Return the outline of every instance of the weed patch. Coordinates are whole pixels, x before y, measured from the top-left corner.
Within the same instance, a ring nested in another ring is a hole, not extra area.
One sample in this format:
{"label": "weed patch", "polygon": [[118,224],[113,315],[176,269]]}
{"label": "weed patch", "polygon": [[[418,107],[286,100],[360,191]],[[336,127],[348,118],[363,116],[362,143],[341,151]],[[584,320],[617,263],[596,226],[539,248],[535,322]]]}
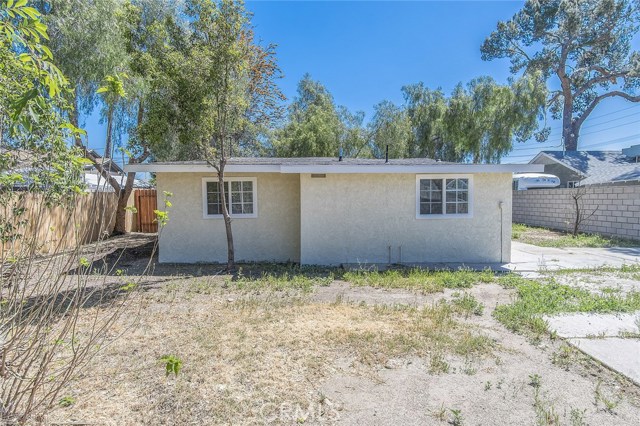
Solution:
{"label": "weed patch", "polygon": [[556,283],[552,278],[544,282],[521,279],[509,278],[508,285],[517,289],[517,299],[513,304],[498,306],[494,312],[494,317],[512,331],[542,335],[547,331],[547,325],[541,316],[563,313],[588,312],[600,313],[623,312],[631,312],[640,309],[640,292],[631,292],[625,295],[613,293],[594,294],[586,290]]}
{"label": "weed patch", "polygon": [[574,237],[572,234],[551,230],[545,228],[533,227],[522,224],[512,224],[512,239],[525,243],[545,247],[554,247],[558,248],[571,247],[589,247],[593,248],[614,247],[636,247],[640,244],[636,241],[612,237],[608,237],[597,234],[593,234],[581,233]]}
{"label": "weed patch", "polygon": [[309,273],[302,270],[264,271],[258,276],[251,274],[246,275],[241,268],[234,279],[228,279],[224,282],[227,287],[234,288],[241,291],[259,291],[263,290],[280,291],[287,291],[289,290],[300,291],[304,293],[310,293],[315,286],[328,286],[333,282],[335,277],[332,271],[325,274],[319,274]]}
{"label": "weed patch", "polygon": [[442,292],[444,288],[460,289],[469,288],[478,283],[488,283],[496,280],[493,272],[489,270],[479,272],[466,269],[452,270],[428,270],[416,268],[412,269],[396,269],[384,271],[371,271],[363,270],[344,272],[343,279],[356,286],[368,286],[376,288],[400,288],[416,290],[426,293]]}

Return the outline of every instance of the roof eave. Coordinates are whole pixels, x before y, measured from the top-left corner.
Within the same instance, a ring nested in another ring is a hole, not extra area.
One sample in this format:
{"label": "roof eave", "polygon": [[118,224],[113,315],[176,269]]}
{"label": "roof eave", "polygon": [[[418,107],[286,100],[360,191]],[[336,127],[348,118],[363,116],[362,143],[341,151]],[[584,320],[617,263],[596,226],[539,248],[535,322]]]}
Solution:
{"label": "roof eave", "polygon": [[560,165],[561,165],[574,172],[575,173],[579,174],[581,176],[585,177],[588,175],[583,172],[552,156],[543,151],[542,151],[534,157],[530,162],[530,164],[537,160],[540,156],[543,156],[555,162]]}
{"label": "roof eave", "polygon": [[[362,174],[371,173],[376,174],[391,173],[395,174],[400,173],[511,173],[544,172],[544,165],[534,164],[443,164],[421,165],[394,165],[388,164],[370,165],[251,165],[229,164],[225,168],[225,172],[236,173],[278,173],[289,174],[312,173],[341,174]],[[178,173],[210,173],[215,172],[214,168],[205,164],[162,164],[149,163],[145,164],[133,164],[125,166],[125,172]]]}

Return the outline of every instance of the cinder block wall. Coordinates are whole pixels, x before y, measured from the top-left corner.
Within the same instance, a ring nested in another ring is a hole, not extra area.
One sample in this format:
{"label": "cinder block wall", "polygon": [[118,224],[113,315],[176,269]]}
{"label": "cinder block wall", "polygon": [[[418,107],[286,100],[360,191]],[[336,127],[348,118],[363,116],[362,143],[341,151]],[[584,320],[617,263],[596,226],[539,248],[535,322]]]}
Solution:
{"label": "cinder block wall", "polygon": [[[582,199],[584,210],[587,214],[595,211],[594,215],[581,225],[580,232],[596,233],[604,235],[640,240],[640,185],[595,185],[583,187],[586,192]],[[572,230],[575,219],[575,204],[572,196],[577,189],[557,188],[553,189],[536,189],[513,192],[513,222],[565,231]]]}

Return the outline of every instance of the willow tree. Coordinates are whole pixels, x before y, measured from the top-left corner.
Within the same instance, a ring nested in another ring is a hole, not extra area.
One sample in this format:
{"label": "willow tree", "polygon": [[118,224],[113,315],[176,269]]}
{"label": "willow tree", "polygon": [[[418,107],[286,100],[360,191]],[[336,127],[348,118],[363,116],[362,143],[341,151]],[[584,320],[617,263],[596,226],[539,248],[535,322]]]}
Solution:
{"label": "willow tree", "polygon": [[410,138],[410,123],[406,111],[402,108],[389,101],[383,101],[374,106],[374,114],[372,119],[368,126],[369,130],[370,143],[372,154],[375,158],[384,158],[387,152],[387,146],[390,158],[402,158],[406,156],[408,143]]}
{"label": "willow tree", "polygon": [[640,53],[631,49],[632,38],[638,31],[640,19],[640,6],[636,0],[550,0],[546,1],[528,0],[522,9],[509,20],[499,22],[496,29],[481,46],[482,59],[510,58],[512,73],[540,73],[547,81],[554,75],[559,83],[559,89],[551,91],[547,100],[547,106],[555,119],[562,119],[562,135],[565,148],[571,151],[577,150],[581,126],[598,105],[607,98],[618,97],[633,102],[640,102],[640,96],[636,95],[636,90],[640,84]]}
{"label": "willow tree", "polygon": [[384,155],[382,150],[389,144],[392,155],[399,157],[425,157],[454,162],[469,161],[480,163],[496,163],[512,149],[514,142],[524,141],[538,135],[539,121],[543,114],[546,92],[544,82],[536,76],[526,76],[502,86],[489,77],[479,77],[464,85],[460,82],[448,97],[441,89],[430,89],[421,83],[403,87],[404,105],[400,107],[386,101],[378,105],[371,125],[371,145],[377,157]]}
{"label": "willow tree", "polygon": [[277,156],[284,157],[334,157],[338,155],[341,143],[341,136],[343,132],[340,116],[332,95],[322,83],[312,79],[309,74],[305,74],[298,84],[296,96],[288,107],[287,117],[283,126],[275,132],[272,143]]}
{"label": "willow tree", "polygon": [[508,85],[499,85],[490,77],[477,78],[468,83],[465,89],[460,83],[454,90],[448,101],[448,107],[443,118],[445,139],[451,142],[457,155],[476,163],[499,163],[501,158],[512,150],[514,142],[523,142],[536,135],[538,128],[538,120],[542,115],[546,93],[544,83],[538,78],[526,76]]}

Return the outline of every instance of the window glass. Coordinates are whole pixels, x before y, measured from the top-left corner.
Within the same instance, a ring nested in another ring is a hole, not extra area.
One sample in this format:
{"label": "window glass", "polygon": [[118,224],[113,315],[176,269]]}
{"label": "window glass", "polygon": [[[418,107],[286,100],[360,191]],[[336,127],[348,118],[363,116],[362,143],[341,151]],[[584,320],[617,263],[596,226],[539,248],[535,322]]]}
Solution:
{"label": "window glass", "polygon": [[447,214],[464,214],[468,213],[468,179],[446,179],[446,210]]}
{"label": "window glass", "polygon": [[222,208],[220,196],[219,186],[219,182],[206,182],[207,194],[207,214],[212,215],[217,215],[222,214]]}
{"label": "window glass", "polygon": [[442,179],[424,179],[420,181],[420,214],[426,215],[433,214],[442,214]]}
{"label": "window glass", "polygon": [[[233,180],[225,182],[226,200],[230,214],[233,215],[254,214],[254,193],[253,195],[254,186],[252,181]],[[221,195],[219,189],[219,183],[214,181],[206,182],[206,200],[207,206],[206,210],[208,215],[222,215],[222,210]]]}
{"label": "window glass", "polygon": [[419,179],[419,215],[439,215],[443,214],[447,215],[464,214],[469,214],[469,179],[465,178],[451,178],[447,179]]}

